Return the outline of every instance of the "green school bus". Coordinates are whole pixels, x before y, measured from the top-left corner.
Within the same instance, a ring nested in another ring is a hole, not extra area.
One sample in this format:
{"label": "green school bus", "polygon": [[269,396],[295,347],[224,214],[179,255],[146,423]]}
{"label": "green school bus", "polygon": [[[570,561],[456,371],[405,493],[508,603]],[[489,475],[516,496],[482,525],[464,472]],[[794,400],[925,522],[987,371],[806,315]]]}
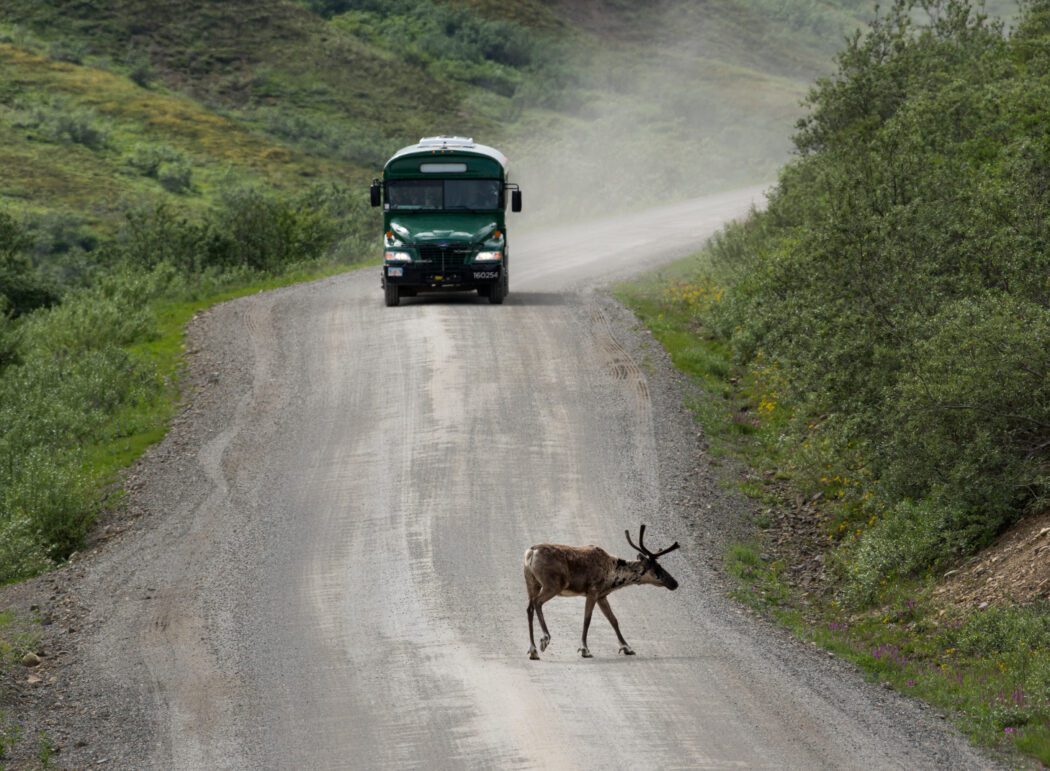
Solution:
{"label": "green school bus", "polygon": [[411,297],[423,292],[475,290],[495,305],[503,302],[509,291],[509,253],[505,214],[509,197],[512,212],[522,211],[521,190],[508,179],[508,160],[500,151],[463,137],[439,136],[421,139],[419,143],[400,149],[385,164],[382,181],[374,179],[370,191],[372,206],[383,206],[384,256],[381,281],[387,306],[398,306],[402,297]]}

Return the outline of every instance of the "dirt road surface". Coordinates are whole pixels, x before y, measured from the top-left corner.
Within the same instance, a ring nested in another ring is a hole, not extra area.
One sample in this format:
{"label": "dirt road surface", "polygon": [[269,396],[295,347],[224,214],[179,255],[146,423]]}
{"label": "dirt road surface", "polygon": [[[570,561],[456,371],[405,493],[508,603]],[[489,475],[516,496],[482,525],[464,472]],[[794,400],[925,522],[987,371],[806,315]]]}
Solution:
{"label": "dirt road surface", "polygon": [[[693,249],[727,219],[741,215],[762,193],[748,190],[588,226],[515,236],[512,224],[512,295],[502,307],[469,295],[412,298],[385,309],[376,269],[242,299],[204,313],[191,327],[194,392],[170,434],[128,482],[140,522],[84,570],[81,591],[87,611],[78,656],[100,726],[110,733],[66,754],[67,763],[182,769],[259,768],[979,768],[989,764],[930,711],[861,679],[851,668],[789,638],[726,600],[717,572],[720,545],[739,524],[744,506],[712,474],[682,403],[682,387],[660,351],[623,310],[592,288]],[[645,521],[652,547],[683,543],[663,564],[682,584],[677,593],[648,587],[626,589],[610,598],[636,657],[619,656],[613,632],[598,613],[590,629],[591,660],[577,657],[583,600],[556,598],[546,608],[554,640],[539,662],[529,661],[521,554],[534,542],[592,543],[633,559],[622,532]]]}

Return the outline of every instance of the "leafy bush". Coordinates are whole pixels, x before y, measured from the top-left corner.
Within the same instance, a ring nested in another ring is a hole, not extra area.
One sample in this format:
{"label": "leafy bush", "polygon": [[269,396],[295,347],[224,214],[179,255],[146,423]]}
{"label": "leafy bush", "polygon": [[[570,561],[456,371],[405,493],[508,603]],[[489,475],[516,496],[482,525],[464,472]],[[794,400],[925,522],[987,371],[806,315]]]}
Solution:
{"label": "leafy bush", "polygon": [[81,64],[87,54],[87,48],[81,41],[58,40],[50,44],[48,53],[51,59],[76,64]]}
{"label": "leafy bush", "polygon": [[389,141],[380,136],[346,128],[333,121],[301,115],[282,110],[272,110],[263,113],[265,129],[271,135],[296,144],[309,152],[335,157],[365,166],[374,167],[382,166],[395,149]]}
{"label": "leafy bush", "polygon": [[49,306],[57,301],[57,293],[47,280],[34,269],[26,258],[0,260],[0,298],[4,299],[3,308],[4,312],[17,316],[27,313],[37,308]]}
{"label": "leafy bush", "polygon": [[0,531],[5,535],[0,564],[0,582],[13,580],[39,570],[45,559],[61,559],[78,547],[99,506],[98,480],[84,471],[83,445],[100,440],[101,432],[114,415],[129,406],[154,398],[163,385],[152,368],[126,352],[125,345],[149,338],[154,324],[147,303],[172,287],[172,272],[169,268],[145,273],[111,273],[90,288],[71,292],[57,308],[37,310],[20,321],[12,347],[13,358],[0,372]]}
{"label": "leafy bush", "polygon": [[143,88],[150,88],[157,75],[147,55],[141,54],[137,54],[129,57],[127,63],[129,79],[138,85]]}
{"label": "leafy bush", "polygon": [[326,217],[324,212],[266,194],[254,189],[246,188],[225,193],[215,216],[210,245],[210,261],[223,266],[244,266],[257,270],[274,272],[294,263],[318,258],[330,244],[335,234],[334,223]]}
{"label": "leafy bush", "polygon": [[77,549],[94,520],[97,504],[93,489],[97,482],[82,472],[83,460],[76,453],[55,455],[54,447],[33,447],[19,462],[17,472],[5,487],[2,506],[9,516],[0,520],[0,528],[11,529],[11,536],[19,540],[13,562],[0,568],[0,582],[24,576],[43,565],[41,558],[62,559]]}
{"label": "leafy bush", "polygon": [[297,197],[283,197],[253,188],[240,188],[224,192],[219,204],[197,221],[166,205],[130,210],[114,248],[117,258],[127,265],[151,267],[170,265],[186,276],[195,276],[206,270],[242,269],[275,274],[295,264],[318,259],[330,253],[354,259],[360,254],[366,231],[373,239],[376,227],[360,195],[353,195],[344,189],[324,188],[308,191]]}
{"label": "leafy bush", "polygon": [[[109,345],[119,346],[141,338],[150,328],[151,320],[145,304],[157,291],[150,281],[154,274],[133,278],[117,274],[110,274],[94,286],[68,296],[62,304],[45,313],[32,314],[22,325],[25,347],[31,348],[33,352],[58,357],[75,354]],[[132,292],[143,292],[141,297],[133,296]]]}
{"label": "leafy bush", "polygon": [[5,367],[18,361],[19,331],[5,307],[6,302],[1,302],[0,307],[0,374]]}
{"label": "leafy bush", "polygon": [[51,142],[79,144],[93,150],[98,150],[107,146],[108,138],[108,129],[96,113],[89,108],[76,106],[70,99],[62,97],[52,97],[48,99],[29,102],[22,101],[17,103],[14,112],[13,125],[17,128],[37,130],[42,138]]}
{"label": "leafy bush", "polygon": [[964,535],[952,529],[952,523],[964,518],[958,510],[942,508],[930,500],[919,503],[902,499],[886,512],[869,528],[844,561],[844,572],[847,579],[846,594],[848,600],[855,604],[865,604],[875,599],[880,589],[891,581],[894,576],[914,573],[941,562],[967,549],[970,545]]}
{"label": "leafy bush", "polygon": [[161,163],[157,170],[156,178],[164,189],[172,193],[182,193],[188,191],[192,186],[192,168],[188,161],[184,160]]}
{"label": "leafy bush", "polygon": [[146,177],[157,178],[161,166],[166,163],[177,163],[186,162],[186,157],[181,151],[166,144],[136,144],[124,158],[124,163],[133,170]]}
{"label": "leafy bush", "polygon": [[107,145],[108,131],[100,125],[98,117],[92,110],[85,108],[69,108],[56,110],[48,114],[42,115],[42,122],[51,138],[55,141],[62,142],[69,142],[82,145],[91,149],[99,149]]}
{"label": "leafy bush", "polygon": [[135,146],[125,158],[126,165],[144,176],[155,179],[168,191],[174,193],[184,193],[192,187],[192,165],[184,153],[172,147],[162,144],[140,144]]}
{"label": "leafy bush", "polygon": [[784,401],[794,409],[796,440],[826,448],[820,461],[835,474],[865,481],[865,502],[854,507],[862,537],[847,540],[844,556],[855,596],[870,597],[878,579],[889,572],[914,573],[986,543],[1006,524],[1050,502],[1050,238],[1042,212],[1050,211],[1050,138],[1037,118],[1050,100],[1050,4],[1028,3],[1017,30],[1009,36],[962,0],[921,3],[899,0],[864,33],[853,38],[840,56],[838,73],[815,86],[795,140],[799,157],[783,171],[767,210],[727,229],[710,247],[712,271],[728,292],[707,320],[732,344],[743,362],[771,361],[785,379]]}
{"label": "leafy bush", "polygon": [[[398,52],[399,56],[410,63],[424,68],[443,63],[441,73],[510,96],[518,86],[518,80],[511,72],[529,68],[542,69],[547,61],[539,54],[544,43],[534,32],[513,22],[489,19],[471,9],[425,0],[397,0],[390,2],[375,0],[311,0],[306,4],[316,12],[329,17],[336,16],[338,22],[358,35]],[[461,66],[467,63],[492,66],[482,69]],[[448,67],[449,62],[460,63],[459,67]]]}
{"label": "leafy bush", "polygon": [[1050,615],[1045,608],[1001,608],[992,606],[981,613],[971,615],[962,626],[947,628],[942,636],[944,646],[956,649],[962,654],[972,656],[993,656],[1011,653],[1026,654],[1034,650],[1050,650]]}
{"label": "leafy bush", "polygon": [[[11,216],[0,210],[0,316],[21,315],[40,307],[48,306],[57,301],[57,292],[51,284],[32,264],[26,253],[31,244],[29,233]],[[4,358],[2,348],[4,336],[0,332],[0,363]]]}

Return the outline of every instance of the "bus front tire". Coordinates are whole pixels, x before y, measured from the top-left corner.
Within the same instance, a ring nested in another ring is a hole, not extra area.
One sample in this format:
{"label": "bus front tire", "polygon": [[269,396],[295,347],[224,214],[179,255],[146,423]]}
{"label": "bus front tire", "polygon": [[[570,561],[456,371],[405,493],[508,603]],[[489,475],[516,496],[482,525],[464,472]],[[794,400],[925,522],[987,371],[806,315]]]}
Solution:
{"label": "bus front tire", "polygon": [[502,304],[509,290],[507,273],[504,271],[499,279],[493,284],[489,288],[488,298],[491,304]]}

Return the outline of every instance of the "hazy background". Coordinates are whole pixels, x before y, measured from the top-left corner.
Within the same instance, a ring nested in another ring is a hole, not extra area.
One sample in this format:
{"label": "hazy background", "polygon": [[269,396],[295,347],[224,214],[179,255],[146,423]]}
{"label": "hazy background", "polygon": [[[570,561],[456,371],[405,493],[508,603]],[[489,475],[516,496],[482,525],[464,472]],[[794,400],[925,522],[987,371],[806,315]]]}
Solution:
{"label": "hazy background", "polygon": [[[0,205],[26,215],[41,234],[38,251],[84,248],[122,224],[127,209],[160,203],[199,213],[232,187],[258,186],[288,195],[330,183],[361,191],[396,149],[429,134],[462,134],[501,148],[513,159],[513,174],[526,190],[528,221],[597,213],[771,180],[788,154],[793,123],[802,113],[801,102],[814,79],[828,73],[847,35],[874,15],[874,3],[864,0],[518,0],[175,0],[161,4],[132,0],[86,4],[72,0],[5,0],[0,13]],[[991,10],[1011,11],[1014,3],[998,1]]]}

